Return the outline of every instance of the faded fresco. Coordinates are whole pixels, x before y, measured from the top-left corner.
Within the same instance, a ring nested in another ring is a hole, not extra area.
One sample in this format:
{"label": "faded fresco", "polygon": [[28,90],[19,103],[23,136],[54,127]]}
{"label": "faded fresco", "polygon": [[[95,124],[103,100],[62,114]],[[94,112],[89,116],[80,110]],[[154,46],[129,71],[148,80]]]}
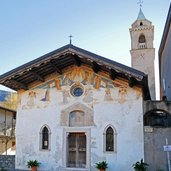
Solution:
{"label": "faded fresco", "polygon": [[[66,72],[62,75],[58,76],[55,78],[30,90],[22,96],[23,102],[22,100],[21,107],[22,109],[45,108],[51,105],[66,105],[73,102],[79,98],[79,101],[89,104],[93,102],[96,103],[104,102],[119,103],[121,104],[127,101],[127,98],[133,97],[137,99],[141,96],[141,90],[136,90],[129,88],[128,84],[124,81],[120,80],[113,81],[106,77],[102,75],[97,74],[87,69],[87,70],[81,67],[73,67],[70,71]],[[83,95],[79,97],[74,97],[71,91],[74,86],[82,87],[83,91]],[[129,96],[128,97],[129,93],[136,93],[136,96]]]}
{"label": "faded fresco", "polygon": [[17,102],[17,93],[13,92],[6,91],[0,90],[0,106],[1,106],[11,109],[16,110]]}

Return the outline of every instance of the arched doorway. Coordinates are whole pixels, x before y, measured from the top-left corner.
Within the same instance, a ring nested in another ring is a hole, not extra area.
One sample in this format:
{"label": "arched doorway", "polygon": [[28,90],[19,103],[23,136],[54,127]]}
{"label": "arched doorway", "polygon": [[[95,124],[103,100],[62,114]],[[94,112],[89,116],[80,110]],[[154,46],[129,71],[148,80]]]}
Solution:
{"label": "arched doorway", "polygon": [[161,109],[155,109],[157,110],[152,110],[148,112],[144,115],[144,126],[159,127],[171,127],[171,115],[167,112]]}

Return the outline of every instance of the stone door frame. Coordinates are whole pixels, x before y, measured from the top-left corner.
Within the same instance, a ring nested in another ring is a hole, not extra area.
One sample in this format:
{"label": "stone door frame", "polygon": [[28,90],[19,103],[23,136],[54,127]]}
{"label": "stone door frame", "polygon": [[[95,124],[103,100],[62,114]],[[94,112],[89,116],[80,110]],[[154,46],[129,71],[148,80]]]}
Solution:
{"label": "stone door frame", "polygon": [[[68,141],[67,143],[69,133],[85,133],[86,137],[86,166],[85,168],[81,168],[81,170],[90,170],[90,136],[91,138],[90,133],[90,128],[75,128],[70,127],[68,128],[63,128],[63,146],[62,150],[63,148],[62,162],[62,166],[67,169],[70,170],[71,168],[72,167],[67,167],[67,158],[68,152],[67,154]],[[80,168],[74,168],[76,170]]]}

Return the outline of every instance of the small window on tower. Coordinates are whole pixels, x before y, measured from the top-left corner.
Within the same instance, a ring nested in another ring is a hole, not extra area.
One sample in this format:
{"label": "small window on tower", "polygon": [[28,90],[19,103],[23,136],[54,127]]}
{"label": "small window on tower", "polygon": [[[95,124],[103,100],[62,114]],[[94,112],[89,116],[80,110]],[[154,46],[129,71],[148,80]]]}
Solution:
{"label": "small window on tower", "polygon": [[141,49],[146,48],[146,40],[144,35],[142,33],[139,37],[139,41],[138,39],[139,45],[140,50]]}
{"label": "small window on tower", "polygon": [[143,26],[143,24],[144,23],[140,22],[140,26]]}
{"label": "small window on tower", "polygon": [[140,35],[139,39],[139,43],[145,43],[146,42],[145,37],[144,35]]}

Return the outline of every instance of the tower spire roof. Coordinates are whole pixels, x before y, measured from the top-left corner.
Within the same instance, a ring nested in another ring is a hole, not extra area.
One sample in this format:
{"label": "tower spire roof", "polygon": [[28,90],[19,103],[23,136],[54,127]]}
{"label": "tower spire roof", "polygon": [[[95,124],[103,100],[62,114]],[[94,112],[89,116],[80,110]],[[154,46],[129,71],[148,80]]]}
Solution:
{"label": "tower spire roof", "polygon": [[143,13],[141,8],[140,7],[139,13],[137,19],[138,20],[146,20],[146,19]]}

